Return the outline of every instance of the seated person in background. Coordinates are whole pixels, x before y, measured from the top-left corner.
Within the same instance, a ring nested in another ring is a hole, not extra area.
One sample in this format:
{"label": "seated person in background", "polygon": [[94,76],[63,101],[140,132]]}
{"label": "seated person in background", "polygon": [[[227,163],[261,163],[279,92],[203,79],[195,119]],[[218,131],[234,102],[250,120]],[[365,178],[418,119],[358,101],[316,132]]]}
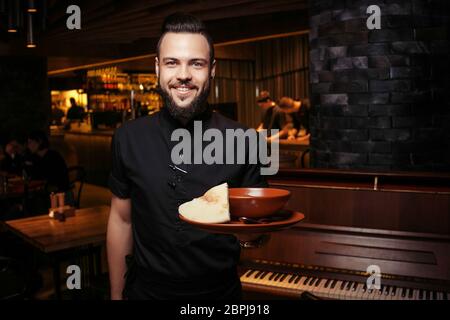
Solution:
{"label": "seated person in background", "polygon": [[264,129],[268,130],[271,129],[270,124],[271,126],[271,121],[273,114],[273,110],[276,104],[275,103],[271,98],[269,92],[267,91],[262,91],[258,97],[257,99],[257,103],[262,112],[261,121],[261,122],[256,130],[259,132],[260,131]]}
{"label": "seated person in background", "polygon": [[286,139],[297,134],[297,129],[299,126],[299,120],[295,115],[298,110],[299,104],[294,103],[294,99],[287,97],[283,97],[279,100],[278,104],[274,109],[271,124],[271,129],[280,129],[279,133],[268,138],[268,141],[272,141],[276,138],[281,139]]}
{"label": "seated person in background", "polygon": [[[276,135],[273,136],[268,139],[270,141],[277,137],[283,139],[301,141],[309,139],[309,132],[306,131],[305,125],[309,127],[306,117],[306,110],[309,101],[308,99],[298,100],[297,101],[289,97],[284,97],[279,100],[278,106],[274,109],[274,113],[272,121],[272,128],[279,128],[280,132]],[[303,111],[303,106],[305,111]]]}
{"label": "seated person in background", "polygon": [[299,122],[299,126],[298,131],[296,136],[296,140],[299,141],[308,140],[310,136],[309,118],[310,106],[310,100],[306,98],[302,98],[304,99],[297,99],[295,103],[299,103],[299,107],[296,116],[298,118]]}
{"label": "seated person in background", "polygon": [[9,173],[18,175],[22,175],[22,170],[24,166],[24,160],[26,157],[26,148],[23,143],[16,139],[11,139],[6,145],[4,151],[4,157],[1,162],[1,170],[5,171]]}
{"label": "seated person in background", "polygon": [[30,161],[25,163],[30,165],[28,173],[32,179],[41,180],[45,180],[47,184],[47,192],[64,192],[68,193],[70,186],[68,174],[68,169],[65,161],[61,155],[57,151],[49,149],[49,141],[45,132],[41,131],[35,131],[28,136],[28,148],[31,154]]}

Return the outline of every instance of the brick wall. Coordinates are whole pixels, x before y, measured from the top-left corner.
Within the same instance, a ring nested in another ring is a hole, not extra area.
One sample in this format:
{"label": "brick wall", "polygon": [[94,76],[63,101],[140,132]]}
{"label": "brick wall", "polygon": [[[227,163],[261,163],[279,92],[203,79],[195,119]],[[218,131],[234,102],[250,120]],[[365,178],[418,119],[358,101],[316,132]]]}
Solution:
{"label": "brick wall", "polygon": [[0,56],[0,144],[12,136],[26,136],[31,130],[47,128],[51,108],[50,103],[50,95],[47,84],[47,67],[45,58],[28,56]]}
{"label": "brick wall", "polygon": [[[443,0],[341,1],[310,1],[310,79],[312,104],[311,133],[312,167],[323,167],[384,170],[450,170],[450,113],[449,96],[450,88],[449,1]],[[367,30],[367,6],[378,4],[381,9],[381,30]]]}

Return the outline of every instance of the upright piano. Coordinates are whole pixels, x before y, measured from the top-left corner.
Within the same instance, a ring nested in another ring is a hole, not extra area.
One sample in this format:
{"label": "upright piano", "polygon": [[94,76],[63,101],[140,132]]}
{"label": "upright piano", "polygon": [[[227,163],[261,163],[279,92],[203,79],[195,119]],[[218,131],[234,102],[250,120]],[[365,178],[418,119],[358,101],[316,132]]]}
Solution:
{"label": "upright piano", "polygon": [[268,242],[258,248],[242,249],[240,265],[241,281],[245,299],[299,299],[305,291],[314,297],[328,299],[434,300],[450,300],[450,175],[425,173],[392,173],[360,172],[341,170],[297,169],[284,169],[269,181],[271,187],[289,189],[292,194],[286,208],[305,213],[306,219],[289,229],[272,233]]}

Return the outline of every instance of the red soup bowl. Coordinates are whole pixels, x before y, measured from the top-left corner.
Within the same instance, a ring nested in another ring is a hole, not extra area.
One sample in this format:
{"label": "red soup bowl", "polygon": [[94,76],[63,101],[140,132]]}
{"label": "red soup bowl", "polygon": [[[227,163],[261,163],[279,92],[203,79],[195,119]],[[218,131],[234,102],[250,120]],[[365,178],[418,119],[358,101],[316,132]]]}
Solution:
{"label": "red soup bowl", "polygon": [[230,188],[229,191],[230,214],[235,217],[261,218],[269,216],[274,214],[285,206],[291,195],[290,191],[282,189],[270,188]]}

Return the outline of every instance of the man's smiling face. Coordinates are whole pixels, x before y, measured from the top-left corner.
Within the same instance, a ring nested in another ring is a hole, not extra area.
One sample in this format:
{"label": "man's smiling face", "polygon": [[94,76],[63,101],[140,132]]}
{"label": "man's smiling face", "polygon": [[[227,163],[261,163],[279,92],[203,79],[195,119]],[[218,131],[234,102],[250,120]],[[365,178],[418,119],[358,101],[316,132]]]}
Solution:
{"label": "man's smiling face", "polygon": [[159,83],[166,105],[173,116],[184,122],[188,121],[193,117],[201,112],[206,102],[210,88],[210,78],[214,77],[215,69],[215,62],[210,63],[210,54],[208,42],[203,35],[195,33],[174,33],[170,32],[165,34],[160,44],[159,55],[155,60],[156,71]]}

